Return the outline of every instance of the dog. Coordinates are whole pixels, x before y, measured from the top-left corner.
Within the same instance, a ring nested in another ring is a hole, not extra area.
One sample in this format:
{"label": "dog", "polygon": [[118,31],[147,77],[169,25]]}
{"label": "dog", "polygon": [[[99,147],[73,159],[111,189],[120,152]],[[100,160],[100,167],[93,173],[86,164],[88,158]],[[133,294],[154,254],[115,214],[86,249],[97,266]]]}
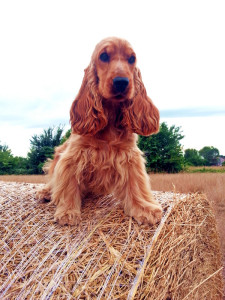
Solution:
{"label": "dog", "polygon": [[157,132],[159,128],[159,111],[148,96],[142,80],[140,71],[136,65],[136,55],[130,44],[125,40],[113,37],[105,39],[98,43],[93,53],[90,64],[86,69],[81,87],[77,96],[73,102],[70,111],[71,135],[65,143],[55,149],[54,158],[45,167],[49,179],[44,188],[37,193],[38,199],[51,199],[57,206],[54,217],[55,221],[62,225],[77,225],[81,220],[81,203],[87,193],[102,195],[112,194],[120,201],[125,213],[133,218],[140,224],[145,223],[153,225],[160,221],[162,214],[162,207],[152,196],[149,176],[146,172],[143,154],[137,147],[137,134],[147,136]]}

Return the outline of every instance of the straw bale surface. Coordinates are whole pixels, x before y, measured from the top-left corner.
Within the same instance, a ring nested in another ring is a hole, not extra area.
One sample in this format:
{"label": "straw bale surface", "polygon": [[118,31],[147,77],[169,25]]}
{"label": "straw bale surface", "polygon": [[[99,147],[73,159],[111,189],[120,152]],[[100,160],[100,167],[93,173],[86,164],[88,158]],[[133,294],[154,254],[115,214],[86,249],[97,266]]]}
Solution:
{"label": "straw bale surface", "polygon": [[215,219],[208,201],[203,194],[187,195],[158,192],[154,192],[154,196],[161,202],[164,209],[164,216],[160,224],[156,226],[139,225],[132,219],[124,214],[117,200],[110,196],[95,199],[91,198],[86,200],[82,210],[82,223],[78,226],[60,226],[52,221],[55,209],[53,204],[39,203],[35,198],[35,193],[40,184],[14,183],[0,182],[0,232],[1,236],[0,247],[0,299],[155,299],[222,299],[222,285],[220,252],[218,244],[218,237],[215,225]]}

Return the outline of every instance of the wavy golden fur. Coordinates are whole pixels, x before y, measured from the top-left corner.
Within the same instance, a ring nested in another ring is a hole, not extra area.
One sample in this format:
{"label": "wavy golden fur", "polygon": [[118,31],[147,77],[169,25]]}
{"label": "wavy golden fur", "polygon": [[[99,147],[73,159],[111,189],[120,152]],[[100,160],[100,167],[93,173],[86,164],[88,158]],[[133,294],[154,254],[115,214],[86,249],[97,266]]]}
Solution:
{"label": "wavy golden fur", "polygon": [[139,70],[136,66],[136,55],[128,42],[118,38],[107,38],[96,45],[90,64],[86,69],[80,90],[71,107],[70,114],[72,133],[69,139],[55,150],[54,159],[47,164],[46,168],[49,176],[49,180],[45,187],[37,193],[39,199],[51,199],[57,205],[55,220],[60,224],[77,224],[81,219],[81,202],[87,193],[101,195],[112,194],[120,200],[126,214],[133,217],[140,223],[154,224],[161,219],[162,211],[160,204],[152,197],[149,177],[145,170],[145,162],[141,152],[136,145],[138,134],[147,136],[158,131],[159,125],[159,111],[147,95]]}

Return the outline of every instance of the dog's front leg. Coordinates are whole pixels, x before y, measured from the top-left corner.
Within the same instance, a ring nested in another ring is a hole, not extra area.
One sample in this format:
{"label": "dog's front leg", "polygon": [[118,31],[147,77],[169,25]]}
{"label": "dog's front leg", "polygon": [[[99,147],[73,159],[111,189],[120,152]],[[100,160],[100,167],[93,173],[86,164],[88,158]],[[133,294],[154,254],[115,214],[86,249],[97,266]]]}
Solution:
{"label": "dog's front leg", "polygon": [[162,208],[160,204],[152,197],[149,175],[146,173],[144,161],[141,154],[137,153],[129,162],[127,177],[128,178],[124,187],[118,196],[123,202],[124,210],[126,214],[133,217],[139,224],[146,223],[153,225],[160,221],[162,216]]}
{"label": "dog's front leg", "polygon": [[56,211],[53,219],[61,225],[75,225],[79,223],[81,219],[81,200],[80,189],[77,181],[74,174],[74,169],[73,164],[72,157],[70,158],[68,154],[64,153],[61,158],[58,162],[55,168],[53,180],[52,197],[53,202],[57,205]]}

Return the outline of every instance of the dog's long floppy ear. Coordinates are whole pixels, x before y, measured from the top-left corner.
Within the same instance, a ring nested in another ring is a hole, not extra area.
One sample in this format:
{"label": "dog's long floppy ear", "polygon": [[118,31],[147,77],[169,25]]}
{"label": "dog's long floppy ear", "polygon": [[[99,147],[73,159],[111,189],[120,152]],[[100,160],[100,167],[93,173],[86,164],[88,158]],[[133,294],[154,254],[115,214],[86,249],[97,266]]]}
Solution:
{"label": "dog's long floppy ear", "polygon": [[70,119],[72,130],[72,132],[82,135],[94,135],[106,126],[108,121],[104,113],[102,102],[102,98],[99,94],[97,89],[98,79],[96,73],[95,68],[92,61],[89,66],[85,69],[85,73],[81,87],[77,96],[72,104],[70,112]]}
{"label": "dog's long floppy ear", "polygon": [[142,80],[141,74],[139,69],[135,67],[134,79],[135,93],[134,97],[129,104],[123,111],[123,124],[127,126],[134,132],[140,135],[149,136],[150,134],[158,132],[159,128],[159,111],[148,96]]}

